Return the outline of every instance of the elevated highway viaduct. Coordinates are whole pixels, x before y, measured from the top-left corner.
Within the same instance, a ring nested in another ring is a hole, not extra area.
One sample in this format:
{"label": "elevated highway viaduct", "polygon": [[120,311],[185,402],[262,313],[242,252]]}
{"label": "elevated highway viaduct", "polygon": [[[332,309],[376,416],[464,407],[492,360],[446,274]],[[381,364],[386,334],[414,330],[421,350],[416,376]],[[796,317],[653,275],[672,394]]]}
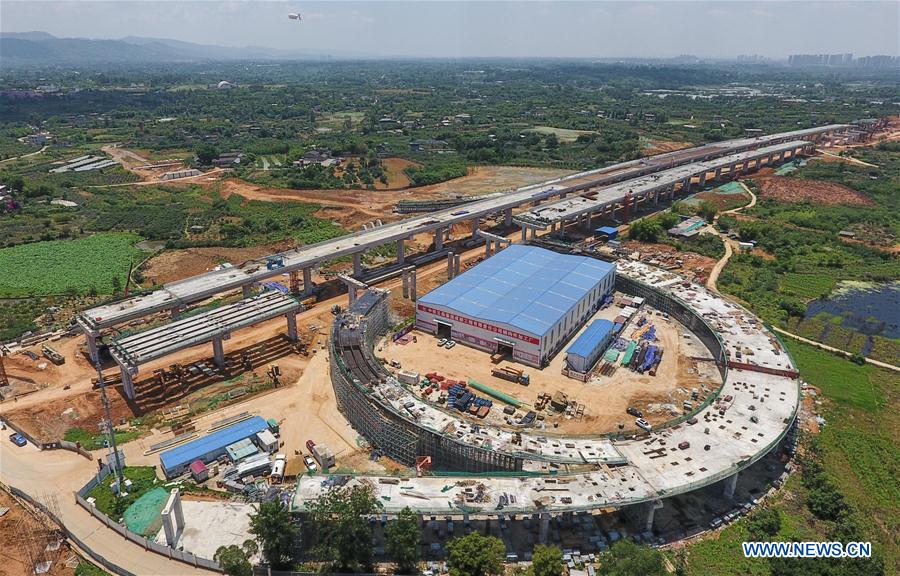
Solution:
{"label": "elevated highway viaduct", "polygon": [[[442,251],[444,239],[451,225],[471,221],[473,236],[477,233],[481,219],[494,215],[503,215],[507,224],[513,223],[513,210],[553,199],[563,199],[572,194],[590,194],[597,190],[679,167],[717,160],[727,164],[726,157],[762,149],[770,150],[769,154],[785,144],[795,147],[797,142],[807,143],[841,136],[853,127],[848,124],[834,124],[825,126],[764,136],[726,141],[678,151],[580,173],[500,194],[493,194],[468,204],[356,232],[327,241],[302,247],[275,255],[281,264],[276,268],[268,268],[266,258],[247,262],[237,267],[210,272],[167,284],[151,292],[85,310],[75,318],[79,326],[85,332],[90,356],[96,361],[98,354],[97,342],[102,330],[162,311],[177,311],[190,304],[224,292],[241,288],[248,297],[252,284],[283,273],[303,274],[304,293],[309,294],[312,286],[311,277],[313,268],[346,255],[353,257],[354,275],[362,274],[362,254],[367,250],[393,242],[398,245],[398,259],[402,264],[405,257],[404,242],[417,234],[434,233],[434,251]],[[615,189],[623,195],[620,199],[609,197],[609,202],[622,203],[628,187],[620,186]],[[687,173],[694,175],[698,171],[691,169]]]}

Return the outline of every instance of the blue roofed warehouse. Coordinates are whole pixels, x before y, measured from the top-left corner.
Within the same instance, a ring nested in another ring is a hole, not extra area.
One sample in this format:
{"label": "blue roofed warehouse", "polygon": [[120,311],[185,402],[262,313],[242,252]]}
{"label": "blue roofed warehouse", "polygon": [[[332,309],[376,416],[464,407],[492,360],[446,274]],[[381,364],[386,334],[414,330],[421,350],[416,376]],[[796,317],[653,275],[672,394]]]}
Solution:
{"label": "blue roofed warehouse", "polygon": [[600,356],[609,345],[615,333],[613,322],[603,319],[599,319],[592,322],[574,341],[566,350],[566,363],[570,369],[583,374],[589,372]]}
{"label": "blue roofed warehouse", "polygon": [[208,464],[225,454],[228,446],[245,439],[252,438],[258,433],[268,428],[266,420],[259,416],[254,416],[215,431],[205,436],[177,446],[160,454],[160,462],[164,473],[167,478],[173,478],[186,471],[190,464],[198,460]]}
{"label": "blue roofed warehouse", "polygon": [[418,299],[415,325],[421,330],[490,352],[507,352],[518,362],[537,367],[545,365],[564,344],[598,308],[604,296],[614,291],[616,265],[588,257],[562,254],[533,246],[511,245],[478,265]]}

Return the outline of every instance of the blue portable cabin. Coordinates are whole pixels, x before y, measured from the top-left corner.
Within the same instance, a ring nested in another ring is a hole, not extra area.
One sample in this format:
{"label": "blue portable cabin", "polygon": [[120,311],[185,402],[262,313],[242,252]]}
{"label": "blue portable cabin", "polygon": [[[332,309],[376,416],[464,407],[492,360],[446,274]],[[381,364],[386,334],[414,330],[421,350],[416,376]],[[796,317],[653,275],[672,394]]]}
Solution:
{"label": "blue portable cabin", "polygon": [[255,416],[245,420],[241,421],[161,453],[160,458],[161,467],[167,479],[181,475],[193,462],[199,460],[207,465],[226,453],[226,447],[245,439],[252,438],[259,432],[268,428],[268,424],[265,419],[259,416]]}
{"label": "blue portable cabin", "polygon": [[610,226],[603,226],[595,229],[595,236],[601,239],[607,240],[615,240],[619,234],[618,228]]}
{"label": "blue portable cabin", "polygon": [[570,369],[580,373],[587,373],[593,366],[608,346],[615,334],[613,322],[603,319],[593,321],[566,350],[566,362]]}

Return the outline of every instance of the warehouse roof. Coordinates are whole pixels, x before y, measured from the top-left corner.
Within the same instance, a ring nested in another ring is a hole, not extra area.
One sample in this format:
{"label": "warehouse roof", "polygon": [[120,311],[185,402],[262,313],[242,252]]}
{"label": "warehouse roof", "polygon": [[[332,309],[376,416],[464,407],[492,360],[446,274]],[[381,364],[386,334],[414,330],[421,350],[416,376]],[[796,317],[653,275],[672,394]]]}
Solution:
{"label": "warehouse roof", "polygon": [[602,343],[613,329],[613,322],[605,319],[597,319],[590,324],[567,349],[565,353],[584,357],[588,357],[594,352],[598,345]]}
{"label": "warehouse roof", "polygon": [[212,452],[223,450],[226,446],[252,436],[268,427],[266,420],[259,416],[255,416],[216,431],[203,437],[191,441],[171,449],[160,454],[160,461],[164,470],[171,470],[202,458]]}
{"label": "warehouse roof", "polygon": [[449,307],[460,313],[487,321],[502,322],[538,336],[543,336],[583,297],[615,269],[616,265],[582,256],[566,255],[531,246],[511,245],[480,264],[420,298],[421,303]]}

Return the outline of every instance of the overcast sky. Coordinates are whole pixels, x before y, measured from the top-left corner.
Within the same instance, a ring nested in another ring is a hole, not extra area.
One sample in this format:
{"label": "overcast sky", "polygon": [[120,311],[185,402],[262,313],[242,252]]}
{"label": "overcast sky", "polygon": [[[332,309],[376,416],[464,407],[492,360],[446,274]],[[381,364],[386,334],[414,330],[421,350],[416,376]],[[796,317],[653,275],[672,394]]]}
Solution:
{"label": "overcast sky", "polygon": [[[127,0],[101,2],[85,0],[38,1],[2,0],[0,7],[0,28],[3,32],[44,31],[62,37],[120,38],[129,35],[170,38],[208,44],[235,46],[253,45],[318,53],[356,54],[361,56],[484,57],[650,57],[685,54],[718,57],[752,54],[781,57],[794,53],[900,54],[900,1],[812,2],[779,1],[655,2],[576,2],[398,1],[313,2],[248,0],[223,2],[214,0],[146,2]],[[303,22],[288,19],[288,13],[301,13]]]}

